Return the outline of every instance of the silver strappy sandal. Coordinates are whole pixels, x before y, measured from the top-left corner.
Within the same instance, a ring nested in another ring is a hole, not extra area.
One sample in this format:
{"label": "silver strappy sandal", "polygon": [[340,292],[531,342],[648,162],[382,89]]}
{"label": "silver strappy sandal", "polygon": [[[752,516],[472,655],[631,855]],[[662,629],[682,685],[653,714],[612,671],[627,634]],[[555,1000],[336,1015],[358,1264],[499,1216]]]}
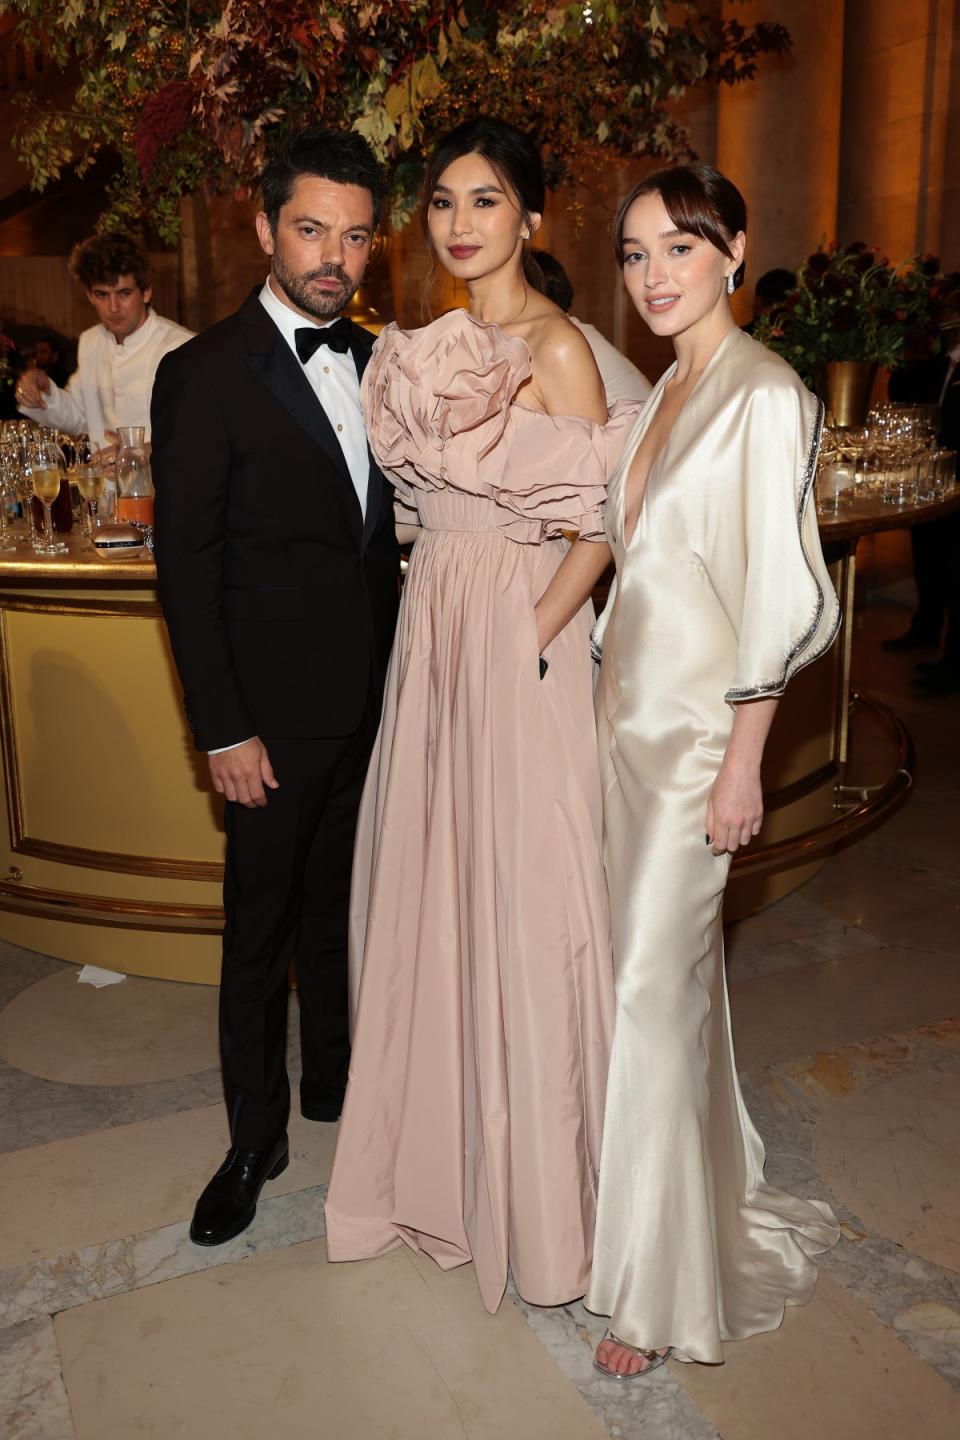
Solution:
{"label": "silver strappy sandal", "polygon": [[605,1332],[600,1344],[609,1341],[635,1353],[648,1362],[646,1368],[632,1372],[621,1372],[605,1366],[594,1356],[594,1368],[608,1377],[623,1381],[634,1380],[648,1375],[662,1366],[671,1355],[670,1347],[662,1355],[656,1350],[647,1350],[629,1344],[619,1339],[609,1328]]}

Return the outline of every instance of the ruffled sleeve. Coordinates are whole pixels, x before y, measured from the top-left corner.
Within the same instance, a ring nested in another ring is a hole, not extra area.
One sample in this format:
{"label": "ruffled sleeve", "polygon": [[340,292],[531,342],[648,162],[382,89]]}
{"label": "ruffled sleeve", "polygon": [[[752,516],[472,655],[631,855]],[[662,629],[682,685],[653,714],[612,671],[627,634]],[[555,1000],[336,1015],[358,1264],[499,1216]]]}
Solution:
{"label": "ruffled sleeve", "polygon": [[766,383],[762,378],[747,400],[740,464],[740,530],[735,547],[736,559],[733,567],[711,567],[711,573],[738,633],[736,673],[724,699],[731,703],[781,695],[790,679],[829,648],[839,629],[839,605],[822,556],[813,495],[813,482],[823,418],[823,407],[785,366]]}
{"label": "ruffled sleeve", "polygon": [[479,466],[503,436],[513,395],[530,374],[530,354],[522,341],[491,326],[469,321],[463,312],[453,312],[421,330],[402,331],[394,323],[384,328],[363,376],[361,396],[371,449],[385,473],[415,486],[434,488],[447,484],[479,493],[485,491]]}
{"label": "ruffled sleeve", "polygon": [[566,532],[577,532],[582,539],[605,540],[603,514],[609,477],[616,466],[641,405],[622,401],[612,408],[605,426],[577,416],[555,416],[514,408],[515,427],[500,479],[498,498],[500,505],[524,518],[541,522],[543,537],[552,538]]}

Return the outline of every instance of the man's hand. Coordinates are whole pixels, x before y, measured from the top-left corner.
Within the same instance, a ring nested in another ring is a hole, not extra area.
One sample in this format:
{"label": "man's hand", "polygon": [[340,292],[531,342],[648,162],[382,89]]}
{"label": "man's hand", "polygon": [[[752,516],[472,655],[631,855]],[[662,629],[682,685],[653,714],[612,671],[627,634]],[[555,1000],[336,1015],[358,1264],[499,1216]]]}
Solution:
{"label": "man's hand", "polygon": [[19,405],[27,408],[46,409],[45,396],[51,392],[52,383],[48,375],[40,368],[33,368],[23,372],[17,381],[15,397]]}
{"label": "man's hand", "polygon": [[253,738],[229,750],[208,756],[211,777],[215,789],[229,801],[242,804],[248,808],[265,807],[267,802],[264,786],[274,790],[279,788],[265,747],[258,737]]}

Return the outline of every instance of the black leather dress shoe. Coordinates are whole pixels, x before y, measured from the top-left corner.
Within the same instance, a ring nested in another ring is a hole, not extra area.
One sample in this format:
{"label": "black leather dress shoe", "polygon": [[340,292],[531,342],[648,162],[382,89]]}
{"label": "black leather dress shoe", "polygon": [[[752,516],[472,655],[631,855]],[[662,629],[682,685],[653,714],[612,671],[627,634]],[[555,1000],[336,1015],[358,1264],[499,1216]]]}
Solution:
{"label": "black leather dress shoe", "polygon": [[898,636],[886,639],[881,642],[881,649],[886,652],[904,652],[933,647],[939,645],[939,634],[933,634],[920,630],[916,630],[911,626],[905,632]]}
{"label": "black leather dress shoe", "polygon": [[310,1100],[301,1097],[301,1113],[305,1119],[317,1122],[330,1123],[338,1121],[342,1111],[344,1097],[341,1093],[333,1097],[323,1097]]}
{"label": "black leather dress shoe", "polygon": [[284,1133],[271,1150],[262,1152],[230,1148],[223,1164],[201,1194],[196,1206],[189,1234],[194,1244],[205,1246],[215,1246],[226,1242],[244,1231],[255,1217],[259,1195],[264,1183],[279,1176],[288,1167],[288,1138]]}

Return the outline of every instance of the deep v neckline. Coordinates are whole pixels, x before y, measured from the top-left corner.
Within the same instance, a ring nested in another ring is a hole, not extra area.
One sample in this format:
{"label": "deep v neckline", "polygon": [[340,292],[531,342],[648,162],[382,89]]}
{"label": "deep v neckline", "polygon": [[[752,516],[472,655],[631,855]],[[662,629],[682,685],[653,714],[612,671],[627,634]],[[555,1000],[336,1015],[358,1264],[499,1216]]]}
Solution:
{"label": "deep v neckline", "polygon": [[673,363],[661,378],[657,388],[650,398],[648,412],[643,417],[644,423],[642,432],[625,468],[620,497],[621,501],[620,528],[625,553],[629,551],[636,537],[646,500],[647,491],[654,472],[669,447],[677,426],[688,406],[727,345],[731,336],[740,333],[736,327],[732,327],[716,346],[690,392],[680,406],[662,444],[649,464],[644,480],[636,516],[629,539],[626,534],[627,508],[627,495],[633,464],[638,452],[661,405],[666,388],[676,371],[677,361]]}
{"label": "deep v neckline", "polygon": [[632,468],[638,452],[660,407],[669,380],[676,369],[676,361],[662,378],[659,389],[655,397],[651,397],[650,408],[644,419],[643,430],[625,468],[623,483],[621,487],[621,523],[620,528],[625,551],[629,550],[636,535],[648,485],[654,469],[659,462],[666,448],[673,430],[673,426],[648,467],[643,483],[639,504],[631,533],[628,541],[626,533],[627,512],[628,508],[627,500]]}

